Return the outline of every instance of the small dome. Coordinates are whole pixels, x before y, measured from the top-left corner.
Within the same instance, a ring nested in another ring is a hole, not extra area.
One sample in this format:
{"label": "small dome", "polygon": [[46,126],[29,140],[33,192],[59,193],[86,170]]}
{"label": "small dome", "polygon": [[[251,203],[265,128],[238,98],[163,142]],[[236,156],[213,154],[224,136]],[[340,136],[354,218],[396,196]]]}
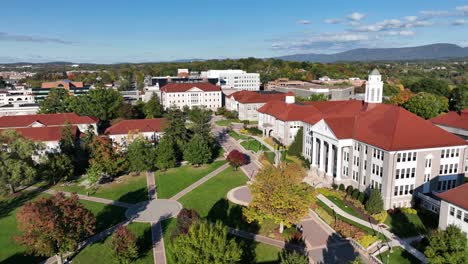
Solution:
{"label": "small dome", "polygon": [[382,75],[380,73],[377,69],[373,69],[371,73],[369,74],[372,75]]}

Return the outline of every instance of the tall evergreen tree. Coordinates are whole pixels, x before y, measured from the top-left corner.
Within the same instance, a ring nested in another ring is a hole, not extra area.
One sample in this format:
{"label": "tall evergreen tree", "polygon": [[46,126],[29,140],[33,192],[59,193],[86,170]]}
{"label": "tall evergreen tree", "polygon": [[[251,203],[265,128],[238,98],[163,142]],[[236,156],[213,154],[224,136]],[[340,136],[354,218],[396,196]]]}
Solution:
{"label": "tall evergreen tree", "polygon": [[199,134],[195,134],[185,147],[184,152],[184,159],[194,165],[199,165],[204,164],[209,162],[212,157],[212,150],[207,142],[203,136]]}
{"label": "tall evergreen tree", "polygon": [[146,118],[157,118],[162,117],[163,111],[163,109],[159,98],[157,94],[155,93],[154,92],[152,96],[150,99],[147,103],[144,104],[143,110],[145,114]]}
{"label": "tall evergreen tree", "polygon": [[69,94],[68,90],[61,88],[54,88],[52,89],[51,89],[47,97],[41,102],[39,112],[45,114],[59,113],[63,113],[70,112],[70,107],[69,105],[71,97]]}
{"label": "tall evergreen tree", "polygon": [[369,199],[367,201],[365,205],[366,210],[370,213],[372,214],[376,214],[382,212],[383,210],[383,202],[380,190],[378,189],[372,189],[370,193]]}
{"label": "tall evergreen tree", "polygon": [[148,142],[145,138],[141,137],[137,137],[128,145],[127,154],[129,162],[129,170],[133,172],[138,172],[154,170],[155,162],[156,153],[155,155],[155,149],[152,144]]}
{"label": "tall evergreen tree", "polygon": [[303,137],[303,127],[301,127],[298,131],[296,135],[292,144],[290,145],[288,150],[288,154],[291,155],[299,157],[302,155]]}
{"label": "tall evergreen tree", "polygon": [[175,106],[171,106],[167,113],[168,124],[165,130],[164,137],[171,141],[176,143],[175,148],[176,153],[178,158],[181,158],[186,144],[189,140],[190,137],[189,132],[186,127],[186,115],[181,110],[176,108]]}
{"label": "tall evergreen tree", "polygon": [[174,148],[175,143],[173,142],[171,138],[165,136],[161,138],[161,139],[156,147],[156,167],[157,167],[162,170],[166,170],[169,168],[175,167],[177,162],[176,158],[176,154]]}

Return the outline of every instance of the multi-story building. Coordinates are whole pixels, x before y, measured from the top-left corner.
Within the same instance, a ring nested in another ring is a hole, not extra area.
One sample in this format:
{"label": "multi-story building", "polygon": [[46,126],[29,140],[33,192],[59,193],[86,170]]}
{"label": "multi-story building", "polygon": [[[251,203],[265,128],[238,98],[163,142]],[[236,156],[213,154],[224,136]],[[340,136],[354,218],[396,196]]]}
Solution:
{"label": "multi-story building", "polygon": [[286,96],[288,95],[292,96],[292,94],[287,94],[278,92],[258,91],[237,91],[225,97],[225,106],[227,110],[232,111],[238,111],[238,119],[243,120],[257,121],[259,113],[258,114],[257,109],[261,108],[264,104],[270,101],[284,101]]}
{"label": "multi-story building", "polygon": [[83,84],[83,82],[73,82],[69,80],[61,80],[63,81],[47,82],[42,83],[41,88],[33,88],[31,89],[37,103],[42,102],[48,95],[52,89],[65,89],[71,94],[69,95],[77,96],[85,94],[89,92],[90,87]]}
{"label": "multi-story building", "polygon": [[120,146],[121,147],[125,147],[132,142],[133,139],[138,136],[142,136],[150,142],[157,142],[164,133],[164,129],[167,124],[167,120],[164,118],[157,118],[155,119],[150,119],[128,120],[123,120],[117,123],[106,129],[104,134],[108,135],[112,142]]}
{"label": "multi-story building", "polygon": [[451,133],[459,136],[467,140],[468,140],[468,108],[460,111],[460,113],[453,111],[447,113],[434,118],[430,119],[431,122],[443,129]]}
{"label": "multi-story building", "polygon": [[30,104],[35,102],[34,97],[31,90],[27,90],[0,90],[0,106],[5,105],[17,103],[20,104]]}
{"label": "multi-story building", "polygon": [[234,70],[230,69],[228,70],[210,70],[201,73],[201,78],[214,79],[218,79],[217,85],[221,86],[222,89],[249,90],[253,91],[260,90],[260,84],[261,86],[260,77],[260,73],[248,73],[242,70]]}
{"label": "multi-story building", "polygon": [[1,105],[0,108],[0,116],[11,116],[28,115],[32,115],[36,114],[39,110],[40,107],[39,104],[33,103],[12,103],[14,104],[9,104]]}
{"label": "multi-story building", "polygon": [[205,107],[210,110],[215,111],[222,106],[222,93],[220,87],[206,82],[198,82],[193,83],[170,83],[161,88],[161,101],[164,108],[166,109],[172,106],[182,109],[185,105],[190,108],[195,107]]}
{"label": "multi-story building", "polygon": [[290,140],[296,128],[292,128],[291,119],[301,124],[297,127],[303,127],[303,156],[310,161],[313,173],[325,181],[350,185],[364,192],[375,187],[381,190],[385,208],[411,206],[414,192],[426,193],[446,191],[463,183],[463,177],[467,175],[468,153],[467,142],[400,107],[381,103],[383,87],[380,74],[375,69],[370,75],[366,87],[365,100],[312,102],[304,105],[278,102],[271,102],[264,105],[258,112],[268,113],[267,117],[274,120],[259,121],[259,125],[279,137],[281,133],[286,133]]}
{"label": "multi-story building", "polygon": [[350,85],[325,85],[306,82],[302,81],[298,81],[290,80],[286,78],[281,78],[274,81],[269,82],[266,86],[266,90],[269,90],[283,92],[285,93],[290,92],[297,96],[306,98],[312,95],[322,94],[332,101],[353,99],[355,95],[354,94],[354,86]]}
{"label": "multi-story building", "polygon": [[468,201],[467,197],[468,189],[468,184],[464,184],[462,185],[437,195],[441,200],[441,204],[439,214],[439,228],[444,230],[450,225],[454,225],[460,228],[466,235],[468,238]]}

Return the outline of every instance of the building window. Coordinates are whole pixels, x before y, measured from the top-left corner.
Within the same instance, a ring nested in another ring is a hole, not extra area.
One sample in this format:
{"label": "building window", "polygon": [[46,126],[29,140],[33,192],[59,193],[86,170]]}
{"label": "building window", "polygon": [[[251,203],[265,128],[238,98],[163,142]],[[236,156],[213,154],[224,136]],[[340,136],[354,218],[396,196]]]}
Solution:
{"label": "building window", "polygon": [[462,213],[460,209],[459,211],[457,208],[457,216],[456,214],[457,219],[460,219],[461,221],[461,217]]}
{"label": "building window", "polygon": [[397,196],[398,196],[398,186],[395,186],[394,195]]}
{"label": "building window", "polygon": [[411,171],[411,178],[414,178],[415,176],[415,168],[412,168]]}
{"label": "building window", "polygon": [[454,216],[455,210],[455,208],[454,207],[450,207],[450,208],[449,212],[451,216]]}
{"label": "building window", "polygon": [[467,223],[468,223],[468,213],[464,213],[464,222]]}
{"label": "building window", "polygon": [[397,162],[400,162],[401,160],[401,153],[398,153],[397,158]]}
{"label": "building window", "polygon": [[400,170],[398,169],[396,169],[396,179],[399,179]]}

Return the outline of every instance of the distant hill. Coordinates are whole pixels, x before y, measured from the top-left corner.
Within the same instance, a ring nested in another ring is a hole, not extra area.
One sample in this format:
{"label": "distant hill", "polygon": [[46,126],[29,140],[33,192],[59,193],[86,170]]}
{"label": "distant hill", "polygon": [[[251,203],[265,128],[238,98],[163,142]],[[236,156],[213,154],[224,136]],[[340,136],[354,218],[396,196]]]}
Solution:
{"label": "distant hill", "polygon": [[385,61],[418,60],[439,60],[443,59],[468,57],[468,47],[463,48],[454,44],[438,43],[440,44],[434,44],[421,46],[400,48],[374,48],[370,49],[366,48],[355,49],[343,52],[332,54],[316,54],[312,53],[304,54],[298,54],[275,57],[279,59],[290,61],[320,62],[325,63],[343,61]]}

